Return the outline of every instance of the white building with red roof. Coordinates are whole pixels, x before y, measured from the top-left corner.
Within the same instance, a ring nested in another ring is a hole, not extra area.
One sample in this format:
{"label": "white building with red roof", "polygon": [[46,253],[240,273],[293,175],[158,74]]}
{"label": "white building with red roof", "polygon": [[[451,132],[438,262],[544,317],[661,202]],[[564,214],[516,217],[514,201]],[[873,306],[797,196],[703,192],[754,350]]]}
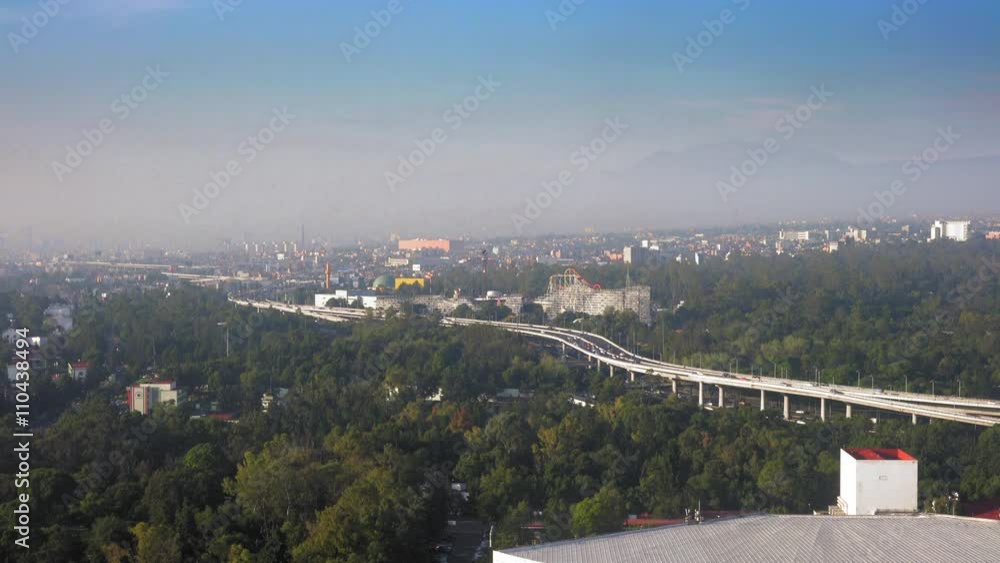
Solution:
{"label": "white building with red roof", "polygon": [[92,365],[88,362],[71,362],[68,367],[68,375],[75,381],[83,381],[86,379]]}
{"label": "white building with red roof", "polygon": [[844,514],[851,516],[893,513],[918,513],[918,461],[913,457],[901,449],[886,449],[860,448],[841,450],[840,493],[838,505]]}

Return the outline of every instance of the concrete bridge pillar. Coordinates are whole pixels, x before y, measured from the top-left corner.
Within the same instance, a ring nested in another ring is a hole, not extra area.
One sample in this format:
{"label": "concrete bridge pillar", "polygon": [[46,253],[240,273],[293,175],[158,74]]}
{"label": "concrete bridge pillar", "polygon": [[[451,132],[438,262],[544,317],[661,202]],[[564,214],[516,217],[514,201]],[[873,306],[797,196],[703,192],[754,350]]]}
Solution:
{"label": "concrete bridge pillar", "polygon": [[698,403],[699,407],[704,405],[704,382],[698,382]]}
{"label": "concrete bridge pillar", "polygon": [[764,412],[766,405],[766,395],[765,390],[761,389],[760,394],[760,410]]}
{"label": "concrete bridge pillar", "polygon": [[565,358],[567,354],[566,347],[566,345],[563,341],[562,346],[562,356]]}
{"label": "concrete bridge pillar", "polygon": [[826,421],[826,399],[821,397],[820,413],[820,417],[822,421]]}
{"label": "concrete bridge pillar", "polygon": [[718,407],[722,409],[725,405],[724,400],[724,388],[721,386],[717,386],[718,392]]}
{"label": "concrete bridge pillar", "polygon": [[671,380],[672,386],[672,392],[675,397],[678,393],[678,382],[676,378],[675,378]]}
{"label": "concrete bridge pillar", "polygon": [[609,364],[608,366],[609,368],[609,377],[613,378],[614,376],[614,366]]}
{"label": "concrete bridge pillar", "polygon": [[783,395],[783,405],[784,419],[789,421],[790,417],[790,397],[787,395]]}
{"label": "concrete bridge pillar", "polygon": [[636,378],[635,372],[630,371],[629,373],[630,377],[630,382],[635,382],[635,376]]}
{"label": "concrete bridge pillar", "polygon": [[850,419],[852,416],[852,405],[847,403],[846,408],[846,418]]}
{"label": "concrete bridge pillar", "polygon": [[917,425],[918,423],[918,419],[916,414],[914,412],[912,415],[912,423],[913,425]]}

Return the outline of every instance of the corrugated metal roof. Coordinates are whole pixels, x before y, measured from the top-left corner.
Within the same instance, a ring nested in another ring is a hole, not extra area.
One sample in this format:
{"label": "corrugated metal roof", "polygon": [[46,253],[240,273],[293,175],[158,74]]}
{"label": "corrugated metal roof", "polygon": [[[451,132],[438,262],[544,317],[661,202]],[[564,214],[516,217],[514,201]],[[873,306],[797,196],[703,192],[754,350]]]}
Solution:
{"label": "corrugated metal roof", "polygon": [[753,562],[821,562],[870,561],[885,562],[956,561],[984,562],[1000,560],[1000,524],[982,520],[941,516],[883,516],[861,517],[756,515],[704,523],[700,525],[684,525],[637,532],[631,532],[501,551],[506,554],[537,563],[636,563],[699,562],[714,563],[734,561]]}

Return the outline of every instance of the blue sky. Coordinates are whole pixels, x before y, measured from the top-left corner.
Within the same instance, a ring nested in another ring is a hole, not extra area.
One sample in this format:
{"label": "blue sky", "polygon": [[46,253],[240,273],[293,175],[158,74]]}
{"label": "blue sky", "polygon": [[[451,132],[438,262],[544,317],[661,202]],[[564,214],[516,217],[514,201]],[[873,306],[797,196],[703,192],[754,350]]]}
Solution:
{"label": "blue sky", "polygon": [[[817,179],[797,150],[856,167],[895,165],[928,146],[939,127],[955,126],[963,135],[945,158],[974,161],[979,175],[981,160],[1000,156],[997,136],[1000,69],[997,2],[927,0],[885,39],[877,24],[906,3],[880,0],[825,2],[742,0],[674,1],[586,0],[553,29],[547,11],[559,11],[557,0],[465,1],[401,0],[402,10],[348,63],[341,51],[389,0],[338,2],[244,2],[220,20],[211,0],[72,0],[15,53],[10,39],[39,8],[38,1],[6,0],[0,8],[0,27],[7,39],[0,49],[0,115],[8,132],[0,147],[6,186],[25,187],[19,222],[39,222],[27,210],[50,205],[68,237],[93,231],[108,239],[138,230],[171,241],[203,240],[249,230],[275,236],[303,221],[335,236],[407,234],[511,233],[511,219],[548,179],[567,167],[574,149],[596,137],[605,119],[618,116],[631,126],[573,187],[529,227],[528,232],[679,225],[695,217],[702,223],[776,219],[781,215],[849,216],[879,184],[875,172],[851,174],[858,195],[838,209],[809,207],[810,198],[765,206],[767,177],[754,201],[722,201],[711,178],[672,164],[658,168],[645,165],[665,153],[718,161],[718,177],[725,179],[732,164],[730,153],[712,147],[757,143],[773,134],[777,120],[806,101],[812,88],[824,85],[835,94],[768,166],[775,177],[795,174],[804,192],[831,194],[844,187]],[[236,155],[240,140],[267,124],[271,110],[282,106],[297,116],[293,124],[194,221],[183,221],[177,207]],[[384,177],[420,138],[443,126],[442,113],[474,91],[480,77],[489,76],[501,85],[396,192],[388,189]],[[116,130],[77,168],[58,182],[51,166],[104,118],[115,119]],[[632,198],[658,198],[642,184],[671,186],[648,219],[602,212],[601,194],[637,189]],[[109,108],[114,100],[138,85],[152,64],[170,75],[121,123]],[[734,18],[680,73],[674,57],[726,9]],[[900,204],[899,214],[937,205],[933,194],[919,194]],[[969,210],[982,208],[972,187]],[[93,209],[88,219],[78,217],[81,208]],[[945,187],[962,174],[939,179]],[[970,175],[970,184],[992,180]]]}

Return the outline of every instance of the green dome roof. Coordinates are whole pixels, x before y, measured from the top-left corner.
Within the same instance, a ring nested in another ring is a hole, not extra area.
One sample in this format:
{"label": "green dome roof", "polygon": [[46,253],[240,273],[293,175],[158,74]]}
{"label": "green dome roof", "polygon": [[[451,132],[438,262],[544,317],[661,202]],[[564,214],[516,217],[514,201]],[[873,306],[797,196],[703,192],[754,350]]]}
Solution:
{"label": "green dome roof", "polygon": [[376,290],[383,289],[383,290],[387,289],[390,290],[394,289],[395,284],[395,280],[393,276],[387,275],[382,275],[375,279],[375,280],[372,284],[372,288]]}

